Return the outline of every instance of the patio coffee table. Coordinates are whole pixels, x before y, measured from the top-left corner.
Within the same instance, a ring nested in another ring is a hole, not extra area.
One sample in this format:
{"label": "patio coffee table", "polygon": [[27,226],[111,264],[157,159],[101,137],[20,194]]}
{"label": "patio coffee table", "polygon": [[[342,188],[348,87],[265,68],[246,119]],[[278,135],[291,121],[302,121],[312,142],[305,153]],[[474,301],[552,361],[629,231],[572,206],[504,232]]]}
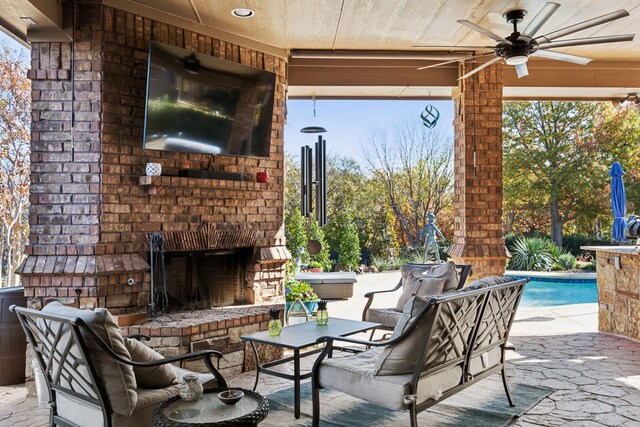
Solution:
{"label": "patio coffee table", "polygon": [[182,400],[178,394],[160,403],[154,410],[153,417],[153,427],[160,427],[213,426],[256,426],[268,415],[268,402],[265,397],[253,391],[238,389],[244,391],[244,397],[234,405],[225,405],[218,399],[217,394],[224,389],[205,389],[201,399],[194,402],[187,402]]}
{"label": "patio coffee table", "polygon": [[[315,345],[318,338],[329,335],[338,336],[347,336],[379,327],[380,323],[357,321],[330,317],[328,325],[320,326],[314,321],[283,327],[280,335],[273,337],[269,335],[268,331],[264,331],[242,336],[240,338],[251,343],[252,348],[256,362],[256,377],[253,390],[257,387],[260,372],[278,377],[294,381],[294,415],[296,419],[300,417],[300,381],[311,377],[311,372],[300,374],[300,358],[321,352],[323,348],[314,349],[301,354],[301,350]],[[292,350],[293,356],[270,362],[261,365],[255,343],[265,344]],[[294,371],[293,375],[273,370],[269,368],[292,361],[294,365]],[[338,348],[344,351],[357,352],[357,350],[342,348]]]}

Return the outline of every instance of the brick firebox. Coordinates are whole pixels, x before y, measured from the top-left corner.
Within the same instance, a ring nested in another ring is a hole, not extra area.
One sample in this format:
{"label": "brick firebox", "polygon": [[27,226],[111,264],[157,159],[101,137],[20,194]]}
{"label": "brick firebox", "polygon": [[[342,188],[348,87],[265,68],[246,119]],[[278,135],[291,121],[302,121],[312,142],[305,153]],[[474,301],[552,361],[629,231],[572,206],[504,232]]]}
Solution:
{"label": "brick firebox", "polygon": [[[283,303],[282,281],[288,252],[284,249],[283,222],[283,141],[286,59],[240,46],[100,4],[78,2],[75,9],[74,42],[33,42],[31,48],[32,111],[30,244],[27,249],[28,257],[19,270],[30,306],[39,309],[52,299],[83,308],[106,307],[116,314],[143,313],[149,301],[148,237],[150,233],[194,232],[205,225],[227,232],[255,232],[255,244],[246,251],[244,293],[247,303],[257,305]],[[148,50],[151,41],[189,49],[273,72],[277,75],[270,154],[268,158],[253,158],[153,151],[142,149]],[[218,317],[191,328],[192,333],[179,328],[179,349],[190,347],[184,340],[207,338],[201,334],[230,338],[233,345],[237,334],[229,328],[239,315],[241,326],[252,321],[259,328],[264,327],[264,306],[233,310],[231,324]],[[209,170],[244,174],[248,178],[263,170],[269,173],[270,183],[177,177],[178,169]],[[147,162],[162,163],[164,173],[150,182],[142,178]],[[160,337],[176,337],[171,330],[155,331]],[[162,348],[173,339],[156,343]]]}

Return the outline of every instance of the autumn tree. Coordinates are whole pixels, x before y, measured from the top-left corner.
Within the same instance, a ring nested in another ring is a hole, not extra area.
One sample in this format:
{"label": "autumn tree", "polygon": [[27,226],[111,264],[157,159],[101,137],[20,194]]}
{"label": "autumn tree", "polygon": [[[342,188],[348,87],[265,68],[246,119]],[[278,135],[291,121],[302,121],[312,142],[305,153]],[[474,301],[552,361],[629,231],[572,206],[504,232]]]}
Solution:
{"label": "autumn tree", "polygon": [[22,260],[22,253],[28,237],[29,168],[30,118],[30,83],[26,76],[27,69],[25,58],[5,45],[0,45],[1,56],[0,61],[0,267],[0,286],[10,286],[17,285],[14,270]]}
{"label": "autumn tree", "polygon": [[[381,183],[383,200],[389,205],[407,243],[411,246],[419,246],[419,233],[427,222],[427,213],[432,212],[437,216],[440,211],[453,203],[452,145],[446,143],[438,132],[424,127],[419,124],[407,121],[388,130],[379,130],[372,133],[367,144],[362,149],[373,179]],[[441,218],[441,223],[447,219]]]}
{"label": "autumn tree", "polygon": [[609,181],[607,176],[610,163],[608,158],[605,162],[607,146],[596,138],[596,131],[602,122],[606,107],[603,103],[587,102],[537,101],[533,102],[508,102],[504,104],[503,127],[505,214],[508,218],[514,210],[519,209],[533,213],[534,220],[536,210],[545,209],[548,213],[551,240],[562,248],[563,227],[580,216],[584,217],[603,211],[603,206],[608,204],[605,189]]}

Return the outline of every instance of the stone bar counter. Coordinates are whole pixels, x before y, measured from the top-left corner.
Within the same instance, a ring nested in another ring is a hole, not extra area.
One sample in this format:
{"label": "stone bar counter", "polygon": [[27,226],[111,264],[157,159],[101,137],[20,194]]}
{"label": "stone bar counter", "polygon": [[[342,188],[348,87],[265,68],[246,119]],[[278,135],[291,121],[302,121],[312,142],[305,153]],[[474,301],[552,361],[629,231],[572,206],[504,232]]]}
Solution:
{"label": "stone bar counter", "polygon": [[640,246],[585,246],[581,249],[596,251],[598,296],[599,305],[598,316],[599,330],[605,332],[640,340]]}

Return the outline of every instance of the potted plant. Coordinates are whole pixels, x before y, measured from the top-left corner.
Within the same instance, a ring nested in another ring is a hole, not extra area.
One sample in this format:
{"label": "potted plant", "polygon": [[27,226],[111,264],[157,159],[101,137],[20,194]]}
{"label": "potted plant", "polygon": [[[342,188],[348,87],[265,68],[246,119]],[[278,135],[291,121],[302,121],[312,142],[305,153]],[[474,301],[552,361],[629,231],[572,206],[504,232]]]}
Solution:
{"label": "potted plant", "polygon": [[290,279],[285,282],[286,308],[287,312],[292,305],[298,298],[305,306],[308,313],[314,312],[317,306],[317,302],[319,298],[313,291],[312,287],[307,283],[291,279]]}
{"label": "potted plant", "polygon": [[312,261],[310,262],[309,262],[306,268],[307,273],[308,272],[315,273],[319,273],[323,272],[323,267],[321,263],[316,261]]}

